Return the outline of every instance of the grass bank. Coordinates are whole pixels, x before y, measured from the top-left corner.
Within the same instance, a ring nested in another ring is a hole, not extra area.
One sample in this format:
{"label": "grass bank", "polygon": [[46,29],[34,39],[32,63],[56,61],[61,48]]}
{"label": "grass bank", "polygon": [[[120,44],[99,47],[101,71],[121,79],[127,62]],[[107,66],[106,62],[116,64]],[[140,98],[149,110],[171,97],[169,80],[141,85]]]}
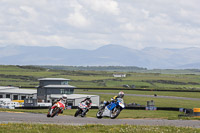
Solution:
{"label": "grass bank", "polygon": [[71,132],[78,133],[91,133],[95,132],[98,133],[102,132],[107,133],[122,133],[126,132],[131,133],[156,133],[186,133],[190,132],[191,133],[195,133],[200,132],[200,129],[184,127],[163,126],[145,126],[125,125],[89,125],[79,126],[63,125],[43,124],[28,124],[10,123],[6,124],[2,123],[0,125],[0,132],[5,133],[47,133],[51,132],[64,133],[73,133]]}

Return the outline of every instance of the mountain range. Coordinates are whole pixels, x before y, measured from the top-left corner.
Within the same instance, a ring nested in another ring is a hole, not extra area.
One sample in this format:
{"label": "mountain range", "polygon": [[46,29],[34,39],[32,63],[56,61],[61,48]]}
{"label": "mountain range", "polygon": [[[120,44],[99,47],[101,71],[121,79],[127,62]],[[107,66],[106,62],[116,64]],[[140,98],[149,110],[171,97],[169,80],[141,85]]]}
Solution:
{"label": "mountain range", "polygon": [[134,66],[146,68],[151,69],[200,69],[200,48],[193,47],[189,48],[177,49],[161,48],[149,47],[139,50],[129,48],[124,46],[109,44],[111,45],[106,45],[94,50],[74,49],[68,49],[61,47],[54,46],[52,47],[27,46],[18,46],[16,45],[12,46],[0,47],[0,64],[5,65],[55,65],[78,66]]}

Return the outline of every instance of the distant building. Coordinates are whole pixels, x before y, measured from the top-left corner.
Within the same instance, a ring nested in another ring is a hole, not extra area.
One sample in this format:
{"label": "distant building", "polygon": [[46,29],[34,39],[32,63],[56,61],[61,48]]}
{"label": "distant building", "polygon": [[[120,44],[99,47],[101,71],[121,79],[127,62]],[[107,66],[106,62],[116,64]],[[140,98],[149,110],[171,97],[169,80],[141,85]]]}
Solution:
{"label": "distant building", "polygon": [[113,74],[114,77],[126,77],[126,74]]}
{"label": "distant building", "polygon": [[100,97],[97,95],[89,95],[77,94],[73,94],[76,87],[69,85],[69,83],[70,79],[58,78],[41,78],[43,79],[38,79],[40,83],[37,89],[37,97],[38,102],[46,102],[51,103],[58,99],[62,97],[63,94],[67,94],[68,104],[70,106],[78,106],[78,104],[88,96],[90,96],[92,101],[92,106],[99,106],[100,101]]}
{"label": "distant building", "polygon": [[38,79],[39,81],[39,87],[38,85],[37,90],[35,89],[19,89],[18,87],[0,86],[0,98],[9,98],[12,100],[24,100],[24,106],[46,106],[58,99],[62,97],[63,94],[67,94],[69,106],[78,106],[79,103],[88,96],[90,96],[93,104],[91,105],[94,106],[99,106],[100,101],[100,97],[97,95],[91,95],[77,94],[73,94],[76,87],[70,85],[67,83],[71,80],[70,79],[58,78],[41,78],[43,79]]}
{"label": "distant building", "polygon": [[39,85],[37,89],[37,96],[38,102],[52,102],[52,100],[50,96],[52,95],[50,94],[73,94],[74,90],[75,87],[68,84],[68,81],[71,79],[57,78],[41,78],[43,79],[38,79],[39,81]]}
{"label": "distant building", "polygon": [[20,89],[17,87],[1,86],[0,87],[0,98],[10,98],[12,100],[24,100],[26,98],[36,98],[37,96],[37,90],[35,89]]}

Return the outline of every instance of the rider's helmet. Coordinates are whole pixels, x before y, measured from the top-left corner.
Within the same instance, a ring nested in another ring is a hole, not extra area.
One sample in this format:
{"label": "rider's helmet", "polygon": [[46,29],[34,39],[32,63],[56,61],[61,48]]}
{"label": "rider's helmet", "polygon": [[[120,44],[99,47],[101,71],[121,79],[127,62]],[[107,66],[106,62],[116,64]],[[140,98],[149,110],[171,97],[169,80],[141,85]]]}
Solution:
{"label": "rider's helmet", "polygon": [[87,105],[91,103],[91,99],[90,101],[91,97],[89,96],[87,96],[86,99],[86,103]]}
{"label": "rider's helmet", "polygon": [[87,96],[86,99],[89,100],[91,99],[90,96]]}
{"label": "rider's helmet", "polygon": [[118,95],[118,97],[123,98],[124,96],[124,92],[122,91],[120,91]]}
{"label": "rider's helmet", "polygon": [[66,102],[67,100],[67,95],[65,94],[62,95],[62,100]]}

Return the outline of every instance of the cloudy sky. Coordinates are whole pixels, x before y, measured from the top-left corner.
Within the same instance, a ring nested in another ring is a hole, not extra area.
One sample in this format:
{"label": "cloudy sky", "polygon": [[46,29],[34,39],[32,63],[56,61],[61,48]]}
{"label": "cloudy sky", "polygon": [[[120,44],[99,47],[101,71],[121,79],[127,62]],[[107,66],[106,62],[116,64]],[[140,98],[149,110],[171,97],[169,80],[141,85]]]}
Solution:
{"label": "cloudy sky", "polygon": [[95,49],[104,45],[111,44],[116,44],[136,49],[141,49],[147,47],[174,48],[196,47],[200,47],[200,7],[199,9],[200,1],[198,0],[0,0],[0,46],[15,45],[42,46],[59,46],[72,49],[74,48],[89,49]]}

